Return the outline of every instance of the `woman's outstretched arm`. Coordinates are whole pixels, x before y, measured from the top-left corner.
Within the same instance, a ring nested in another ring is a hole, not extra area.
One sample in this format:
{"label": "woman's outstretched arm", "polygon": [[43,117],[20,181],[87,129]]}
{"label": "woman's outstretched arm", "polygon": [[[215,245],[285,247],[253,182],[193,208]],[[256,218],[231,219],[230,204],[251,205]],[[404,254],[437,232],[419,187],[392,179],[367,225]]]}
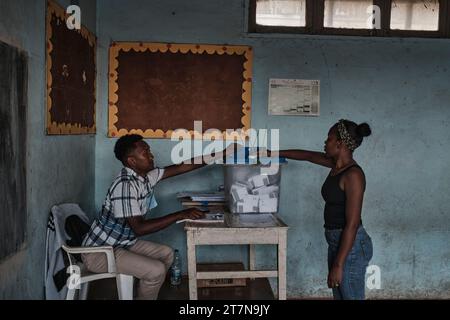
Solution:
{"label": "woman's outstretched arm", "polygon": [[[298,149],[291,150],[282,150],[278,151],[279,157],[282,157],[294,160],[307,161],[316,164],[331,168],[334,166],[333,160],[326,157],[325,153]],[[273,154],[274,156],[274,151],[270,152],[269,151],[269,155]]]}

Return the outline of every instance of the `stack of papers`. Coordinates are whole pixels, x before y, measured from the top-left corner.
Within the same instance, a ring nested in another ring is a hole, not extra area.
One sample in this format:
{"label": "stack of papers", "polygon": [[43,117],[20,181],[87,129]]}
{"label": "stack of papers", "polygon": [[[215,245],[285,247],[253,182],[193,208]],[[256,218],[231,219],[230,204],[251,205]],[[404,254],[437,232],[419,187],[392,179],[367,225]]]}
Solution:
{"label": "stack of papers", "polygon": [[223,191],[219,191],[217,192],[181,192],[177,193],[177,198],[188,198],[192,201],[201,201],[199,202],[205,201],[216,202],[225,201],[225,196]]}
{"label": "stack of papers", "polygon": [[206,213],[204,218],[198,219],[187,219],[179,220],[175,223],[180,223],[188,221],[199,222],[203,223],[214,222],[224,222],[224,215],[223,211],[211,211],[207,213]]}
{"label": "stack of papers", "polygon": [[214,191],[210,192],[206,191],[186,191],[177,193],[177,197],[178,199],[184,207],[196,207],[200,206],[207,207],[224,207],[225,203],[225,196],[223,191]]}

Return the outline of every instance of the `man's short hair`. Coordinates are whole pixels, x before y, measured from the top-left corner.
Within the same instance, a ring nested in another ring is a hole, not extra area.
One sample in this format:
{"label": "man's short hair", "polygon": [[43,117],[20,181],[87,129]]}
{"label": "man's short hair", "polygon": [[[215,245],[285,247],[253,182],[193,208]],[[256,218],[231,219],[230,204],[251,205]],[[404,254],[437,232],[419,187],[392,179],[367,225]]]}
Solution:
{"label": "man's short hair", "polygon": [[136,147],[135,143],[142,140],[144,138],[140,135],[136,134],[128,134],[118,139],[115,145],[114,150],[115,157],[125,165],[126,165],[126,158]]}

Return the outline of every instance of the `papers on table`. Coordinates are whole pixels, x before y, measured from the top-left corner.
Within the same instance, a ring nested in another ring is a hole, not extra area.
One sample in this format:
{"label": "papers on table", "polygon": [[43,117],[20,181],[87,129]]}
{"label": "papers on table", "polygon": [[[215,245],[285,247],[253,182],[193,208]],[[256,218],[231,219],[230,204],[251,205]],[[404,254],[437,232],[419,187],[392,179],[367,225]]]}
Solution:
{"label": "papers on table", "polygon": [[192,201],[196,201],[203,202],[203,201],[216,202],[225,201],[225,196],[223,191],[213,192],[188,192],[184,191],[186,192],[181,192],[177,193],[177,198],[188,198]]}
{"label": "papers on table", "polygon": [[217,210],[213,211],[211,211],[205,214],[205,217],[200,219],[187,219],[179,220],[175,223],[180,223],[188,221],[195,222],[205,223],[218,222],[224,222],[224,215],[223,211]]}

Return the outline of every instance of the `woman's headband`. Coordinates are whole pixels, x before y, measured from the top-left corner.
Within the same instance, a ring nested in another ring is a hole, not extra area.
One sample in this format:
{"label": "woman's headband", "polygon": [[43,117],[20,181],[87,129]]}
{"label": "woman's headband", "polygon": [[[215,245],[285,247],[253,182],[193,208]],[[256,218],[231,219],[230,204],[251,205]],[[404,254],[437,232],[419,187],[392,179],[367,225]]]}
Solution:
{"label": "woman's headband", "polygon": [[360,144],[357,143],[351,136],[348,132],[346,128],[344,123],[344,119],[340,119],[337,125],[339,136],[341,141],[347,146],[350,151],[354,151]]}

